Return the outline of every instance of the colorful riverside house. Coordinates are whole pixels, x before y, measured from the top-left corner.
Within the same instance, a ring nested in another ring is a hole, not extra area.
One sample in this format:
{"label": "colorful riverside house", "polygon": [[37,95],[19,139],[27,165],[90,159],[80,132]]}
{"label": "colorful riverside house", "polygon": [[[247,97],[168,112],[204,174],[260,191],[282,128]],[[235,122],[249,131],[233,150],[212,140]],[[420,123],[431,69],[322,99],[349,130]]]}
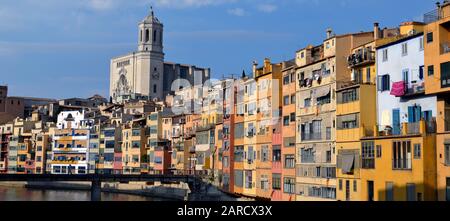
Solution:
{"label": "colorful riverside house", "polygon": [[[377,125],[374,129],[374,133],[372,137],[368,134],[361,139],[361,169],[360,174],[361,186],[355,187],[349,187],[350,183],[339,180],[339,190],[351,191],[361,188],[361,200],[376,201],[411,201],[436,200],[436,154],[435,133],[436,129],[435,122],[437,114],[436,106],[437,102],[436,96],[425,94],[423,69],[424,65],[423,30],[425,24],[414,22],[402,23],[399,36],[376,46],[377,96]],[[343,166],[348,164],[344,161]]]}
{"label": "colorful riverside house", "polygon": [[425,61],[424,67],[425,87],[426,94],[437,95],[437,136],[436,140],[437,174],[437,178],[438,200],[443,201],[450,201],[450,95],[449,97],[450,88],[450,2],[446,1],[442,4],[438,4],[438,8],[430,13],[425,14],[425,20],[427,24],[424,31],[425,39],[424,45]]}
{"label": "colorful riverside house", "polygon": [[[122,171],[119,165],[117,164],[122,162],[121,157],[121,143],[122,137],[121,127],[114,125],[109,124],[105,124],[101,129],[100,136],[100,150],[99,154],[100,158],[99,161],[103,166],[101,172],[105,174],[117,174]],[[95,142],[95,138],[93,141]]]}
{"label": "colorful riverside house", "polygon": [[46,173],[47,163],[47,151],[51,150],[51,144],[50,135],[48,131],[38,131],[35,135],[35,141],[34,139],[35,145],[35,169],[34,173],[37,174],[42,174]]}
{"label": "colorful riverside house", "polygon": [[298,99],[297,108],[297,133],[298,133],[296,150],[297,154],[296,168],[297,182],[296,188],[297,196],[297,200],[301,201],[332,200],[336,200],[336,145],[335,141],[336,133],[336,89],[339,84],[350,81],[350,71],[347,65],[347,58],[352,48],[364,44],[373,40],[373,32],[363,32],[355,34],[338,35],[334,35],[331,30],[327,30],[327,37],[321,45],[315,47],[309,46],[298,51],[296,55],[296,70],[298,83],[297,88],[297,95]]}
{"label": "colorful riverside house", "polygon": [[177,171],[183,172],[184,168],[185,153],[184,150],[184,138],[183,133],[186,123],[186,117],[183,113],[182,115],[177,115],[173,116],[172,121],[172,131],[171,154],[171,162],[170,169],[173,171],[171,172],[177,174],[178,172]]}
{"label": "colorful riverside house", "polygon": [[57,127],[53,132],[52,137],[53,144],[52,147],[51,174],[86,174],[88,171],[88,151],[90,135],[90,130],[93,125],[92,120],[85,120],[84,112],[72,111],[65,112],[61,112],[58,116]]}
{"label": "colorful riverside house", "polygon": [[[238,117],[243,116],[244,121],[242,122],[236,120],[234,131],[235,144],[243,144],[241,145],[236,145],[235,152],[242,147],[243,153],[243,169],[242,173],[243,177],[243,194],[247,196],[256,197],[256,147],[257,103],[257,93],[256,88],[257,82],[253,79],[244,79],[243,84],[239,85],[236,101],[238,106],[236,112]],[[242,142],[238,142],[238,140],[242,140]]]}
{"label": "colorful riverside house", "polygon": [[271,199],[272,195],[272,186],[270,185],[272,178],[272,159],[270,158],[273,148],[273,138],[280,139],[274,143],[281,144],[281,136],[274,136],[274,134],[281,134],[281,128],[277,128],[279,122],[281,118],[282,82],[282,63],[272,64],[269,59],[265,59],[262,67],[256,69],[254,76],[257,83],[257,106],[256,110],[252,110],[250,106],[247,111],[255,111],[257,123],[256,124],[257,131],[255,152],[256,172],[256,195],[258,198]]}
{"label": "colorful riverside house", "polygon": [[[229,159],[230,158],[226,157],[224,159],[223,154],[224,147],[223,142],[223,118],[217,120],[215,128],[215,144],[214,148],[215,150],[213,160],[214,158],[213,164],[214,162],[213,170],[214,168],[214,185],[217,186],[222,187],[223,185],[224,180],[223,173],[223,166],[229,164]],[[229,180],[225,181],[229,183]]]}
{"label": "colorful riverside house", "polygon": [[145,148],[147,139],[145,130],[146,118],[132,120],[131,122],[127,123],[122,126],[122,142],[121,146],[122,152],[122,156],[123,174],[139,174],[144,173],[147,171],[142,169],[142,164],[147,164],[147,154]]}
{"label": "colorful riverside house", "polygon": [[12,135],[13,128],[13,124],[11,123],[6,123],[8,124],[0,125],[0,174],[5,173],[7,173],[8,169],[8,163],[7,165],[8,159],[8,152],[9,148],[10,138]]}
{"label": "colorful riverside house", "polygon": [[283,62],[282,73],[283,71],[282,85],[283,83],[282,90],[282,120],[280,120],[277,126],[282,130],[282,137],[281,139],[277,137],[281,133],[274,133],[272,157],[272,165],[273,181],[278,181],[273,183],[273,191],[272,200],[279,201],[296,201],[295,190],[295,183],[296,178],[295,173],[295,164],[289,163],[290,159],[295,159],[296,131],[296,87],[295,60],[290,60],[292,61]]}
{"label": "colorful riverside house", "polygon": [[186,122],[184,134],[184,147],[185,153],[184,158],[185,156],[184,163],[184,174],[193,174],[195,171],[195,160],[196,162],[195,154],[196,132],[197,125],[200,120],[201,116],[193,113],[189,114],[186,114]]}
{"label": "colorful riverside house", "polygon": [[235,83],[238,82],[234,79],[228,79],[224,81],[223,102],[223,118],[222,135],[218,135],[222,137],[222,162],[228,162],[226,163],[222,163],[222,184],[221,189],[230,193],[234,193],[234,173],[235,151],[234,134],[235,110],[235,105],[236,87]]}
{"label": "colorful riverside house", "polygon": [[102,163],[102,168],[100,168],[101,159],[100,154],[101,156],[100,152],[101,150],[103,154],[104,149],[100,150],[100,141],[99,130],[100,130],[98,125],[95,125],[95,126],[91,128],[89,136],[88,161],[88,173],[90,174],[94,174],[100,171],[99,170],[99,169],[103,169],[103,165]]}
{"label": "colorful riverside house", "polygon": [[[235,89],[234,118],[234,124],[230,123],[231,126],[230,131],[230,136],[232,136],[234,143],[234,174],[231,175],[234,176],[234,193],[242,195],[249,193],[248,188],[245,188],[244,183],[244,178],[245,174],[252,176],[254,176],[252,170],[248,170],[249,168],[248,152],[244,148],[249,146],[244,146],[244,137],[246,137],[244,134],[244,123],[248,123],[248,117],[249,116],[245,117],[244,106],[245,108],[245,101],[250,97],[245,95],[245,90],[243,85],[248,83],[247,81],[254,81],[253,79],[243,78],[237,81]],[[251,159],[254,156],[252,152]],[[252,181],[254,179],[248,179]],[[251,96],[255,97],[256,95]],[[257,99],[253,98],[255,100]]]}
{"label": "colorful riverside house", "polygon": [[376,83],[377,79],[376,64],[376,46],[384,43],[396,38],[400,33],[400,29],[396,28],[388,29],[381,31],[378,23],[374,23],[374,32],[373,40],[367,43],[358,46],[352,49],[348,58],[348,67],[351,72],[351,78],[349,82],[340,84],[336,91],[337,100],[336,115],[336,137],[337,159],[337,166],[336,175],[339,183],[345,183],[346,187],[341,189],[337,189],[337,200],[342,201],[347,200],[359,201],[363,200],[361,190],[361,144],[360,139],[367,136],[374,136],[374,131],[373,129],[376,124]]}

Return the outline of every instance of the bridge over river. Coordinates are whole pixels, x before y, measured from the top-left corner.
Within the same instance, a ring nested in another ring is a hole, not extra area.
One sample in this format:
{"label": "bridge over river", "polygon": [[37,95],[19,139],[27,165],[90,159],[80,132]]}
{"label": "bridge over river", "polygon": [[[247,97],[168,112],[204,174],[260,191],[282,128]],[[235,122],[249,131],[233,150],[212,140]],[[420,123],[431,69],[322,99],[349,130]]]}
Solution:
{"label": "bridge over river", "polygon": [[[118,182],[122,183],[131,182],[150,182],[173,183],[187,183],[190,189],[189,200],[200,200],[204,199],[208,200],[208,194],[216,194],[214,196],[217,200],[217,194],[226,195],[227,194],[222,193],[210,184],[204,181],[199,177],[192,175],[127,175],[105,174],[68,175],[44,174],[0,174],[0,182],[12,181],[29,182],[91,182],[91,201],[101,201],[101,187],[103,182],[109,183]],[[229,199],[233,199],[231,196]]]}

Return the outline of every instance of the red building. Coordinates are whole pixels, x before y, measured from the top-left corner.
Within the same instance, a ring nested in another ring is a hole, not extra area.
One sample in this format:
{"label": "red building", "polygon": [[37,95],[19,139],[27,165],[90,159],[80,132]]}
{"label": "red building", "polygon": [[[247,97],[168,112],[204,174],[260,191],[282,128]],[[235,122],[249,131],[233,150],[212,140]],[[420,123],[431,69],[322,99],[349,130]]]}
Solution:
{"label": "red building", "polygon": [[230,79],[225,81],[224,90],[224,101],[223,105],[224,109],[223,130],[223,139],[222,172],[223,176],[222,189],[227,192],[234,193],[234,132],[235,116],[234,112],[235,106],[235,95],[236,97],[235,88],[235,83],[234,79]]}

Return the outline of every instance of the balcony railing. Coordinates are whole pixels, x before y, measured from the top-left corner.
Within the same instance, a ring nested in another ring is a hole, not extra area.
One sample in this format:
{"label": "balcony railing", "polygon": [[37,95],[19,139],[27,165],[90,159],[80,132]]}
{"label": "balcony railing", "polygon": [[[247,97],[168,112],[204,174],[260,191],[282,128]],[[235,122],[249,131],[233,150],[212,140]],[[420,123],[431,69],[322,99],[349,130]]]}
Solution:
{"label": "balcony railing", "polygon": [[376,52],[367,50],[362,53],[357,53],[353,54],[348,57],[348,64],[350,68],[369,63],[375,62],[375,53]]}
{"label": "balcony railing", "polygon": [[302,133],[302,140],[305,141],[309,141],[322,140],[322,133],[316,133],[308,134]]}

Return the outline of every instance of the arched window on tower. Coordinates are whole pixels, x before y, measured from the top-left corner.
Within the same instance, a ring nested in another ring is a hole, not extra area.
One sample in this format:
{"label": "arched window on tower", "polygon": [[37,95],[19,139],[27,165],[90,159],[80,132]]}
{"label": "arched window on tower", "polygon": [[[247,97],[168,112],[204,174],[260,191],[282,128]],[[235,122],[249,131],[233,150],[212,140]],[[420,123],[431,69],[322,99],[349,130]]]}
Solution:
{"label": "arched window on tower", "polygon": [[143,38],[143,33],[141,29],[140,34],[140,39],[139,37],[140,41],[141,43]]}
{"label": "arched window on tower", "polygon": [[153,33],[153,42],[156,42],[156,38],[157,34],[156,29]]}
{"label": "arched window on tower", "polygon": [[150,34],[148,29],[146,30],[146,34],[145,41],[148,42],[149,42],[150,39],[148,38],[150,37],[149,34]]}

